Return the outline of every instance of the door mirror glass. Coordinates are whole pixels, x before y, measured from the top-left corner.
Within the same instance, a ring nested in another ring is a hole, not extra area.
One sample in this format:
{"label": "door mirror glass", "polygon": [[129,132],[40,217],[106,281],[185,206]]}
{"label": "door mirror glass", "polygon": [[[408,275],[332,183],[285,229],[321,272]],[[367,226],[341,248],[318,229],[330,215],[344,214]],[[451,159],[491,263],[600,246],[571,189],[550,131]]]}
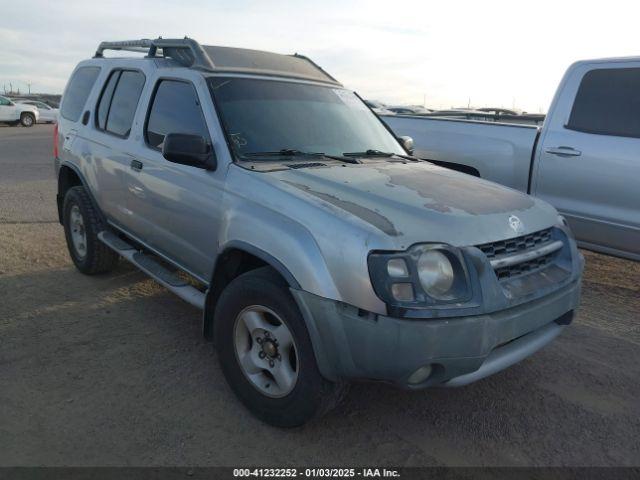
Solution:
{"label": "door mirror glass", "polygon": [[174,133],[169,133],[164,138],[162,150],[163,157],[168,161],[209,170],[215,170],[217,163],[214,151],[209,143],[204,137],[197,135]]}
{"label": "door mirror glass", "polygon": [[410,155],[413,155],[414,151],[414,142],[411,136],[401,136],[397,138],[399,140],[401,144]]}

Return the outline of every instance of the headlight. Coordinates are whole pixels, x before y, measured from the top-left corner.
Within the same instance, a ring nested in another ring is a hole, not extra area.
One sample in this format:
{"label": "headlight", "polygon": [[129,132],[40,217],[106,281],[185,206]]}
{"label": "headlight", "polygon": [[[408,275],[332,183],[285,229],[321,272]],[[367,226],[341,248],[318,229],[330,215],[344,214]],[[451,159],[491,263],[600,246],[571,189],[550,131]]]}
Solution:
{"label": "headlight", "polygon": [[437,250],[430,250],[421,254],[418,260],[417,271],[421,286],[428,295],[434,298],[439,299],[443,298],[451,289],[454,284],[454,271],[451,262],[446,255]]}
{"label": "headlight", "polygon": [[431,305],[454,303],[458,304],[471,299],[471,289],[467,267],[462,253],[456,248],[442,244],[424,244],[414,246],[403,252],[374,252],[369,255],[369,267],[371,280],[377,295],[389,305],[404,307],[427,307]]}

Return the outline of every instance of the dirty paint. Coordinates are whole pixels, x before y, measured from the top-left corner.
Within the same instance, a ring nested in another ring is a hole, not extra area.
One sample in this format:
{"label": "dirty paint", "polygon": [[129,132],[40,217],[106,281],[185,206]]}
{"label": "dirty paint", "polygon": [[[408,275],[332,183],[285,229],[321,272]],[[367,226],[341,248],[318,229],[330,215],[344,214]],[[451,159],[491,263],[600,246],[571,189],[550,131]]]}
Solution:
{"label": "dirty paint", "polygon": [[285,180],[283,182],[319,198],[359,218],[390,236],[399,236],[403,234],[397,231],[392,222],[386,217],[378,212],[352,202],[343,200],[329,194],[316,191],[307,186]]}
{"label": "dirty paint", "polygon": [[525,210],[531,208],[534,204],[533,200],[519,192],[497,185],[455,172],[449,172],[438,167],[430,168],[400,168],[393,166],[377,167],[377,171],[389,177],[388,184],[404,187],[414,191],[419,195],[429,201],[423,205],[427,208],[442,213],[448,213],[455,209],[474,215],[501,213]]}

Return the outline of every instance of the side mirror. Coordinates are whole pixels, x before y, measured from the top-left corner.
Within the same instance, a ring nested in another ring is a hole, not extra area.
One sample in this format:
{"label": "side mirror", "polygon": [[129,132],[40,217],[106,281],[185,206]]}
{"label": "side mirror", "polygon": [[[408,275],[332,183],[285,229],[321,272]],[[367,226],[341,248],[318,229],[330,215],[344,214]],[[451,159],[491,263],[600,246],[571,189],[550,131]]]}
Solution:
{"label": "side mirror", "polygon": [[413,155],[414,151],[414,142],[411,136],[401,136],[397,138],[401,144],[407,152],[411,155]]}
{"label": "side mirror", "polygon": [[172,162],[209,170],[215,170],[217,166],[217,159],[211,145],[203,136],[175,133],[170,133],[165,136],[162,150],[162,154],[165,159]]}

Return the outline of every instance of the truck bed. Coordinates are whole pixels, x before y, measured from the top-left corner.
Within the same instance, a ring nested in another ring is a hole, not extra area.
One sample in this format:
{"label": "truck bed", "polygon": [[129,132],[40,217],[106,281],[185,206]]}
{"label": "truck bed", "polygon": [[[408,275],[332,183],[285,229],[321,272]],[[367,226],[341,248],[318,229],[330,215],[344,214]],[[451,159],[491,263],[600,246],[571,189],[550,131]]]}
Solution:
{"label": "truck bed", "polygon": [[414,139],[415,156],[452,168],[476,175],[525,192],[529,192],[529,183],[533,152],[539,133],[539,126],[469,120],[401,115],[383,115],[379,117],[388,125],[397,136],[407,135]]}

